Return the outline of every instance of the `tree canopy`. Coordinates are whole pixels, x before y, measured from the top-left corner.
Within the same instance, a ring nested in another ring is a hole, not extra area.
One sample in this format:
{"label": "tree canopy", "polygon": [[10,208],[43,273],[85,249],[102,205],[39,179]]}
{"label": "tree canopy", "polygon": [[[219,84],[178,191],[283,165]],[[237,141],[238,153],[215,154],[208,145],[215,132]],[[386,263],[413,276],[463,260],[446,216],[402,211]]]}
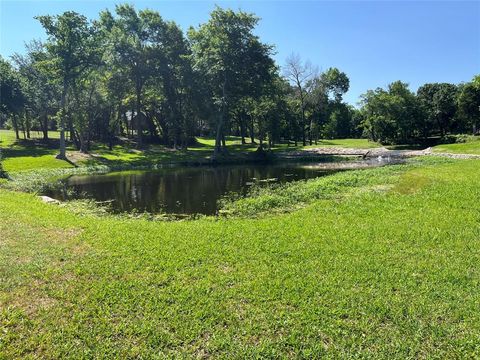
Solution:
{"label": "tree canopy", "polygon": [[[183,32],[175,22],[163,19],[158,12],[151,10],[138,10],[132,5],[120,4],[113,11],[105,10],[93,21],[71,10],[59,15],[37,16],[47,35],[46,42],[33,41],[27,45],[25,54],[14,54],[10,60],[0,59],[1,112],[0,125],[14,128],[19,139],[21,131],[28,138],[31,130],[40,130],[48,142],[48,130],[61,130],[59,157],[65,158],[65,144],[69,139],[80,151],[88,152],[92,142],[103,142],[112,147],[117,140],[129,139],[142,148],[151,143],[160,143],[173,148],[184,148],[195,142],[195,136],[211,136],[215,138],[214,156],[225,153],[225,136],[238,135],[242,141],[269,147],[278,142],[310,144],[324,138],[366,137],[385,143],[405,143],[460,132],[478,132],[480,124],[480,77],[476,76],[471,82],[459,84],[437,83],[422,85],[415,94],[403,81],[392,82],[386,89],[369,90],[362,95],[359,109],[342,101],[351,84],[347,74],[334,67],[319,71],[317,66],[293,53],[282,67],[274,62],[274,46],[263,42],[255,32],[260,19],[253,14],[216,7],[206,22]],[[67,130],[70,138],[64,138]]]}

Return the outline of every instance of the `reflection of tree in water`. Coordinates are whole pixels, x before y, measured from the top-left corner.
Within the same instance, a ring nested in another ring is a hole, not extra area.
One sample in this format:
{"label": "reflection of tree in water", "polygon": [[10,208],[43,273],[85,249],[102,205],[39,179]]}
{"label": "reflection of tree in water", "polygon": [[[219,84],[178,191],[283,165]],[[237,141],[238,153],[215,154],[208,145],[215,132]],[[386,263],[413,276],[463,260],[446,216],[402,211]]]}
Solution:
{"label": "reflection of tree in water", "polygon": [[[59,199],[74,198],[92,198],[98,201],[106,201],[113,200],[111,204],[114,211],[120,212],[136,210],[142,212],[192,213],[215,214],[217,210],[217,200],[231,192],[243,195],[248,193],[249,185],[254,180],[277,179],[281,182],[312,178],[331,173],[337,170],[325,170],[318,166],[308,166],[283,164],[273,165],[201,167],[191,168],[174,168],[155,171],[133,172],[88,176],[78,176],[67,179],[64,187],[48,195]],[[73,192],[72,196],[66,195]]]}

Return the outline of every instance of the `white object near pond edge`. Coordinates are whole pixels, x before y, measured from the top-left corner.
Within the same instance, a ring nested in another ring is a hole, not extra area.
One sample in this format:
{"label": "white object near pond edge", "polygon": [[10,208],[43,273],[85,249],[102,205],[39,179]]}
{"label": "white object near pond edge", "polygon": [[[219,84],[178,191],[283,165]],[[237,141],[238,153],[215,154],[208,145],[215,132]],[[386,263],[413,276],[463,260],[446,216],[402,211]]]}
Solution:
{"label": "white object near pond edge", "polygon": [[60,204],[60,201],[47,196],[39,196],[42,201],[46,203],[49,203]]}

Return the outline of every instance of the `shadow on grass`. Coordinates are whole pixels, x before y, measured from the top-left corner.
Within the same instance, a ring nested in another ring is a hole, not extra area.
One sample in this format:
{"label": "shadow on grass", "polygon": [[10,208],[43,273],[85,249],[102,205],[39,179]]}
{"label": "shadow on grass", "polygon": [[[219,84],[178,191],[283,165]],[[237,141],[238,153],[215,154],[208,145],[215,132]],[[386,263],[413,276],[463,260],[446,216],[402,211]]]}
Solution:
{"label": "shadow on grass", "polygon": [[37,157],[47,155],[53,155],[59,147],[59,139],[50,139],[46,141],[37,139],[19,139],[12,144],[8,147],[3,147],[4,158],[11,157]]}
{"label": "shadow on grass", "polygon": [[319,143],[318,144],[319,146],[324,145],[330,145],[335,146],[333,145],[337,145],[339,144],[332,141],[322,140],[321,140],[317,142]]}
{"label": "shadow on grass", "polygon": [[[193,162],[191,163],[208,161],[210,155],[210,151],[180,150],[174,151],[152,152],[147,151],[137,154],[133,157],[122,157],[122,153],[117,151],[103,152],[85,161],[84,164],[88,166],[105,165],[111,167],[117,167],[129,166],[138,167],[156,165],[164,163]],[[110,159],[104,156],[118,156],[118,159]]]}
{"label": "shadow on grass", "polygon": [[387,149],[392,150],[422,150],[426,148],[426,146],[425,145],[417,144],[406,144],[402,145],[394,145],[386,146]]}

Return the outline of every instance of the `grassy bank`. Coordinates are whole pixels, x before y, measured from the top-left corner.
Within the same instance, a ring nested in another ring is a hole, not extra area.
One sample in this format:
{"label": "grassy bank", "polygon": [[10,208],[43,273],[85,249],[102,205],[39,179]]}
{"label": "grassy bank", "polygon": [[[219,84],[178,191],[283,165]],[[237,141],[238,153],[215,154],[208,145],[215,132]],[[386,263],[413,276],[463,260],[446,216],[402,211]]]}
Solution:
{"label": "grassy bank", "polygon": [[23,135],[19,140],[16,140],[14,132],[9,130],[0,130],[0,150],[3,156],[3,167],[6,172],[10,172],[25,171],[39,169],[55,169],[72,167],[72,164],[61,160],[55,159],[55,156],[58,152],[57,148],[59,133],[54,131],[49,131],[50,142],[46,144],[40,140],[40,134],[36,133],[32,133],[32,139],[23,139]]}
{"label": "grassy bank", "polygon": [[[374,168],[363,171],[359,170],[355,171],[350,170],[338,173],[333,176],[321,177],[313,180],[284,183],[259,184],[250,188],[249,197],[227,198],[222,203],[222,214],[229,216],[253,217],[262,216],[267,214],[288,212],[298,209],[322,199],[332,199],[341,198],[353,194],[360,189],[360,191],[384,191],[390,188],[400,174],[412,167],[418,166],[418,162],[412,161],[407,165],[393,165],[385,167]],[[444,163],[442,159],[428,158],[421,161],[422,165]]]}
{"label": "grassy bank", "polygon": [[[0,188],[0,358],[167,358],[172,357],[261,358],[474,358],[480,356],[480,319],[478,291],[480,284],[480,213],[479,196],[480,160],[457,160],[426,157],[402,165],[345,172],[322,178],[282,185],[256,188],[249,198],[225,203],[226,217],[169,222],[97,214],[74,204],[64,205],[43,204],[35,195]],[[201,159],[212,152],[211,139],[200,139],[197,148],[176,153],[158,146],[139,152],[125,144],[110,151],[97,146],[93,158],[79,158],[77,168],[54,159],[55,148],[33,142],[15,142],[13,137],[0,137],[2,153],[8,153],[4,163],[14,180],[10,185],[29,184],[33,190],[46,179],[72,172],[111,170],[112,166],[130,166],[190,158]],[[231,153],[249,153],[256,147],[240,144],[237,138],[228,138]],[[352,147],[350,140],[341,140],[329,145]]]}
{"label": "grassy bank", "polygon": [[[78,153],[71,145],[67,150],[67,154],[71,162],[54,159],[58,151],[58,132],[49,132],[50,142],[44,144],[38,137],[30,140],[21,139],[16,142],[14,131],[0,130],[0,145],[3,155],[3,168],[10,173],[40,169],[64,169],[76,166],[86,166],[92,167],[105,166],[112,169],[136,168],[171,163],[205,163],[209,161],[214,149],[214,139],[198,137],[197,144],[184,150],[173,150],[161,145],[151,145],[142,150],[135,149],[135,144],[126,141],[114,146],[111,150],[103,144],[93,144],[90,154],[86,155]],[[219,158],[219,162],[236,162],[247,161],[253,156],[253,152],[257,149],[258,144],[241,144],[241,138],[231,136],[226,140],[228,155]],[[307,146],[306,148],[319,146],[324,147],[346,147],[369,148],[380,146],[365,139],[339,139],[319,141],[317,145]],[[305,147],[299,146],[287,146],[287,144],[279,144],[272,148],[273,153],[286,150],[298,150]]]}
{"label": "grassy bank", "polygon": [[[480,318],[478,292],[480,284],[479,191],[480,162],[472,160],[423,161],[419,164],[400,167],[391,173],[377,174],[381,169],[361,170],[349,173],[354,177],[370,176],[389,186],[379,187],[372,183],[355,187],[355,191],[336,191],[334,196],[321,197],[295,212],[256,219],[227,219],[174,222],[160,222],[77,215],[62,207],[44,204],[29,194],[0,190],[0,357],[44,358],[137,357],[304,357],[449,358],[474,357],[479,355]],[[342,183],[344,174],[338,174],[337,179]]]}
{"label": "grassy bank", "polygon": [[436,152],[454,153],[459,154],[480,154],[480,138],[476,137],[469,137],[466,141],[462,143],[446,144],[439,145],[434,147],[432,151]]}

